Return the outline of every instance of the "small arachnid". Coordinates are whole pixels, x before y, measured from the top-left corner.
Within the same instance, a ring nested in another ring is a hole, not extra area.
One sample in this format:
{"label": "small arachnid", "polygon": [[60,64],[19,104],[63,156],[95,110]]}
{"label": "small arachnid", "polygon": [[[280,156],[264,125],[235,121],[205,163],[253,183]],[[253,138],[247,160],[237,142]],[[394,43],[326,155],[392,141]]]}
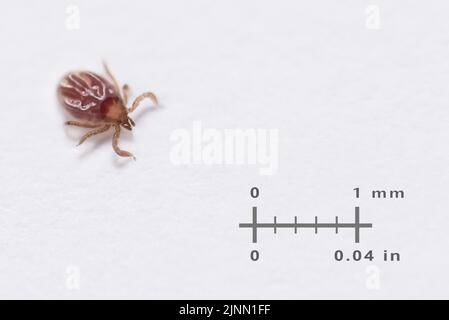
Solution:
{"label": "small arachnid", "polygon": [[128,115],[134,111],[143,99],[150,98],[155,105],[159,104],[156,97],[152,92],[146,92],[138,96],[129,108],[127,108],[128,93],[129,89],[128,85],[123,85],[121,94],[117,81],[110,71],[106,64],[104,63],[105,70],[111,82],[93,72],[87,71],[70,72],[64,76],[59,85],[57,91],[60,104],[73,116],[80,121],[68,121],[64,123],[67,125],[93,129],[81,137],[78,145],[82,144],[85,140],[93,136],[107,131],[112,128],[114,132],[112,140],[112,145],[115,152],[122,157],[130,157],[135,158],[131,153],[120,149],[118,146],[118,142],[120,135],[121,127],[130,130],[135,126],[134,122]]}

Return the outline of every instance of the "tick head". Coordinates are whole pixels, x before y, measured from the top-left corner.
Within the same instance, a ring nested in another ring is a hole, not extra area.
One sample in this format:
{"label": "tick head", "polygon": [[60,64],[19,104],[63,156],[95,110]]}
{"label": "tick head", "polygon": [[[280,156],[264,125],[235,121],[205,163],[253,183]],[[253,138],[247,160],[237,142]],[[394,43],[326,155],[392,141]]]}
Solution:
{"label": "tick head", "polygon": [[124,128],[128,130],[132,130],[132,129],[135,125],[134,121],[129,117],[127,115],[122,121],[120,125]]}

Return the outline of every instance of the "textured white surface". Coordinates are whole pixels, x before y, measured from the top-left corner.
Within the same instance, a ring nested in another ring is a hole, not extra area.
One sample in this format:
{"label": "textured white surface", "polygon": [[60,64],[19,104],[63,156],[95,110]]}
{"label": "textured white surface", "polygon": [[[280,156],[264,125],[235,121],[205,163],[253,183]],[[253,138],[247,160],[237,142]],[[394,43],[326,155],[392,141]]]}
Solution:
{"label": "textured white surface", "polygon": [[[448,256],[449,170],[449,26],[447,1],[330,1],[97,1],[15,1],[3,4],[0,12],[1,70],[0,201],[0,298],[449,298]],[[66,71],[82,68],[102,73],[101,60],[105,58],[121,83],[130,83],[133,97],[149,88],[158,94],[163,107],[156,111],[140,108],[135,132],[122,138],[121,146],[137,155],[136,163],[117,158],[112,151],[108,134],[76,148],[77,139],[85,130],[66,130],[55,97],[56,83]],[[280,167],[276,176],[260,176],[255,165],[175,166],[170,162],[170,134],[177,128],[190,128],[196,119],[209,128],[279,128],[280,146]],[[261,220],[271,220],[275,213],[280,221],[291,221],[295,214],[302,220],[352,218],[355,204],[362,207],[362,219],[374,223],[374,229],[362,232],[362,243],[356,247],[350,230],[335,237],[332,231],[305,232],[296,237],[290,230],[280,230],[275,237],[267,229],[259,233],[260,244],[251,245],[249,230],[238,230],[238,223],[249,221],[251,205],[258,204]],[[403,260],[400,264],[370,263],[338,263],[332,260],[335,249],[351,250],[356,248],[401,251]],[[376,188],[405,188],[406,200],[355,200],[352,189],[358,186],[365,190]],[[366,8],[368,4],[379,5],[381,22],[379,31],[365,28]],[[66,8],[71,4],[80,6],[80,30],[66,30]],[[367,267],[373,265],[380,270],[380,290],[367,288]],[[256,184],[262,191],[259,201],[250,201],[248,190]],[[247,258],[252,248],[259,248],[262,257],[256,264]],[[79,274],[79,290],[69,284]]]}

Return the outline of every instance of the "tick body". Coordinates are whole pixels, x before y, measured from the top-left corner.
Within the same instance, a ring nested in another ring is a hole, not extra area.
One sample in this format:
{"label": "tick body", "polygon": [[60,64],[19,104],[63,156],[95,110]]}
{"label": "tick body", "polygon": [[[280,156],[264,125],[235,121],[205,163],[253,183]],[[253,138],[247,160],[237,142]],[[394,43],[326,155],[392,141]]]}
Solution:
{"label": "tick body", "polygon": [[99,75],[89,71],[85,71],[71,72],[65,75],[59,84],[57,91],[59,102],[77,121],[68,121],[64,124],[69,125],[92,129],[82,136],[78,145],[82,144],[85,140],[93,136],[110,130],[114,130],[112,141],[112,145],[114,150],[119,156],[136,158],[130,152],[122,150],[118,147],[118,142],[120,135],[121,127],[131,131],[135,124],[133,120],[129,116],[138,106],[143,99],[149,98],[156,106],[158,102],[156,96],[151,92],[147,92],[140,95],[136,98],[130,107],[127,107],[129,87],[125,84],[121,90],[115,78],[110,71],[106,64],[104,64],[105,71],[111,82]]}

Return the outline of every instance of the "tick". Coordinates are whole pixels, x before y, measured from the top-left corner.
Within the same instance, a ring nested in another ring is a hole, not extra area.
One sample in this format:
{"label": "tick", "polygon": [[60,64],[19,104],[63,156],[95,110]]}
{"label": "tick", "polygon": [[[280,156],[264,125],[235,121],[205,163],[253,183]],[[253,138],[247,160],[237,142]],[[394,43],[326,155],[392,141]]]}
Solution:
{"label": "tick", "polygon": [[118,146],[121,128],[132,130],[136,123],[128,116],[136,109],[143,99],[147,98],[151,99],[155,106],[159,103],[156,97],[152,92],[146,92],[138,96],[133,102],[130,107],[127,107],[129,88],[127,84],[123,85],[121,92],[117,81],[106,64],[104,63],[104,69],[111,82],[99,75],[89,71],[83,71],[71,72],[65,75],[59,84],[57,91],[59,101],[63,108],[67,110],[76,120],[64,122],[67,125],[93,129],[82,136],[78,144],[79,146],[87,139],[98,134],[106,132],[113,128],[112,146],[117,155],[124,157],[130,157],[135,158],[130,152],[122,150]]}

